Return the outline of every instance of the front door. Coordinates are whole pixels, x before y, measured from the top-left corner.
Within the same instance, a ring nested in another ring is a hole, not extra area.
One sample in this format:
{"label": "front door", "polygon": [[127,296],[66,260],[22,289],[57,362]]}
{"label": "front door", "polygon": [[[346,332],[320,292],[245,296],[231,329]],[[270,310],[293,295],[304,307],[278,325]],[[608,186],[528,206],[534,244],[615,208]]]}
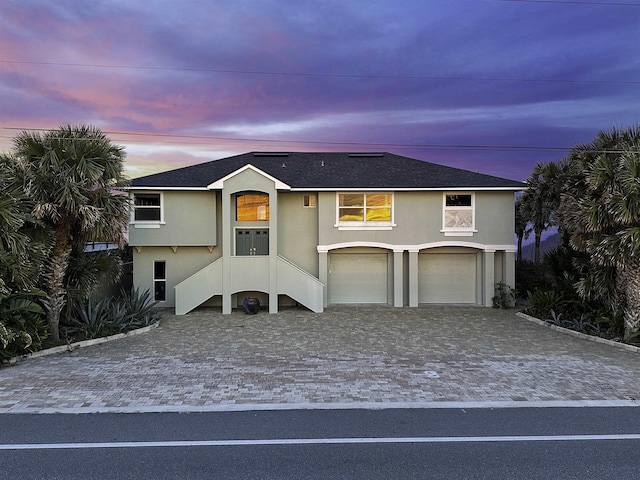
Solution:
{"label": "front door", "polygon": [[269,255],[269,229],[236,229],[236,255],[240,256],[253,255]]}

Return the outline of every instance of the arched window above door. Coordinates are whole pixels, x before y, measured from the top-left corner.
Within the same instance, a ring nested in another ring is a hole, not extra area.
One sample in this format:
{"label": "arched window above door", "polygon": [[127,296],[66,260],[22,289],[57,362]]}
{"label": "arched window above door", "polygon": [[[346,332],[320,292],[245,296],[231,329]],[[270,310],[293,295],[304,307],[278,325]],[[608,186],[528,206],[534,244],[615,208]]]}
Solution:
{"label": "arched window above door", "polygon": [[236,197],[236,221],[242,222],[269,221],[269,195],[264,193],[252,192],[239,194]]}

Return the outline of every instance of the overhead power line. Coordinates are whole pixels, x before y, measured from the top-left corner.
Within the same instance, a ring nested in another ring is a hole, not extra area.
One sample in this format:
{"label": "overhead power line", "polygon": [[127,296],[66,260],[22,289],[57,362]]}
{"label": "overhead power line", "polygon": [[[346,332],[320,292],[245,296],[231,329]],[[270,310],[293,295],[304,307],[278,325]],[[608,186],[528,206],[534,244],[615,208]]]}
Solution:
{"label": "overhead power line", "polygon": [[498,1],[508,2],[529,3],[536,3],[559,4],[588,5],[607,6],[621,6],[640,7],[640,3],[616,2],[588,1],[566,0],[495,0]]}
{"label": "overhead power line", "polygon": [[[290,148],[321,147],[326,149],[349,148],[378,150],[383,149],[414,149],[437,150],[486,151],[568,152],[573,146],[498,145],[460,144],[414,143],[401,143],[391,142],[385,143],[318,141],[255,138],[220,137],[216,136],[168,134],[114,131],[103,131],[106,135],[132,137],[135,139],[125,139],[113,140],[114,142],[147,144],[160,143],[170,145],[190,145],[194,146],[207,145],[215,146],[234,144],[263,146],[281,146]],[[5,130],[34,131],[47,132],[51,129],[38,128],[0,127]],[[622,153],[614,150],[608,150],[609,153]],[[8,136],[0,136],[7,139],[12,138]]]}
{"label": "overhead power line", "polygon": [[294,72],[276,71],[248,70],[201,68],[133,65],[85,63],[51,62],[12,60],[0,60],[2,64],[32,65],[80,68],[117,69],[184,72],[203,73],[230,74],[306,77],[329,78],[342,78],[412,80],[429,80],[433,81],[444,80],[475,81],[491,81],[514,82],[541,83],[582,84],[624,84],[635,85],[640,84],[640,80],[595,80],[509,77],[494,76],[496,77],[444,75],[387,75],[365,74],[335,73]]}

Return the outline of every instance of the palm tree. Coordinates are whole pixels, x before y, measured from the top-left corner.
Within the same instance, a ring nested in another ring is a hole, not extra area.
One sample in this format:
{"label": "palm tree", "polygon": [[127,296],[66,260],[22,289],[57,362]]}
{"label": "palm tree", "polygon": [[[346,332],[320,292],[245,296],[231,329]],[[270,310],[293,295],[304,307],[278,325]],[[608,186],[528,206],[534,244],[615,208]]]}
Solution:
{"label": "palm tree", "polygon": [[53,234],[53,246],[48,258],[44,280],[44,289],[48,295],[45,305],[52,340],[58,340],[60,313],[66,301],[66,292],[64,280],[73,247],[91,241],[102,241],[123,244],[125,228],[129,217],[129,202],[127,196],[113,195],[113,191],[127,185],[123,172],[124,151],[122,147],[115,145],[98,129],[92,127],[67,125],[47,132],[22,132],[14,138],[14,153],[20,169],[25,193],[34,203],[32,214]]}
{"label": "palm tree", "polygon": [[8,295],[14,292],[21,292],[30,290],[36,286],[41,270],[41,266],[47,254],[47,245],[46,236],[39,232],[30,213],[33,204],[26,196],[18,177],[14,158],[5,154],[0,154],[0,294]]}
{"label": "palm tree", "polygon": [[555,214],[560,202],[560,193],[564,184],[564,179],[566,172],[566,166],[561,163],[549,162],[547,163],[538,163],[527,181],[528,188],[523,192],[522,199],[521,214],[531,223],[535,238],[534,263],[540,263],[541,257],[540,246],[542,233],[556,224]]}
{"label": "palm tree", "polygon": [[[624,311],[626,339],[640,330],[640,128],[636,126],[625,130],[614,129],[609,132],[600,132],[591,144],[575,146],[568,156],[568,172],[559,212],[560,221],[570,234],[571,245],[578,250],[588,254],[597,271],[601,273],[597,279],[584,279],[579,289],[584,296],[588,291],[607,301],[612,308],[622,307]],[[615,288],[611,288],[610,282],[615,282]]]}
{"label": "palm tree", "polygon": [[522,244],[524,239],[528,238],[530,231],[528,227],[528,220],[523,213],[522,202],[522,197],[516,198],[515,207],[515,232],[517,239],[517,261],[520,262],[522,261]]}

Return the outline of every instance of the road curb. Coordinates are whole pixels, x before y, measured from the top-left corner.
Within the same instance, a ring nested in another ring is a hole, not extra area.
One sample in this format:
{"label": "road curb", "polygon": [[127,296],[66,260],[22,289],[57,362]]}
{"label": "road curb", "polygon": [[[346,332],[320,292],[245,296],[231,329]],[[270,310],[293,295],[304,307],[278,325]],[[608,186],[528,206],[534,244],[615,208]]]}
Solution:
{"label": "road curb", "polygon": [[88,414],[121,414],[178,413],[216,413],[258,411],[328,410],[379,410],[400,409],[404,410],[415,409],[470,409],[561,408],[639,408],[640,404],[637,400],[576,400],[572,401],[556,400],[515,401],[511,400],[499,401],[470,401],[388,402],[356,402],[334,403],[267,403],[263,404],[249,403],[226,403],[202,406],[192,405],[149,405],[110,407],[93,406],[83,407],[52,407],[40,408],[36,407],[6,408],[0,408],[0,414],[67,414],[71,415]]}
{"label": "road curb", "polygon": [[11,358],[6,364],[14,364],[21,361],[33,358],[37,358],[65,352],[71,352],[77,349],[105,343],[124,338],[146,333],[153,329],[158,327],[160,322],[159,321],[154,324],[127,332],[114,335],[81,341],[37,351],[37,352],[30,353]]}
{"label": "road curb", "polygon": [[537,324],[568,335],[594,342],[604,344],[636,353],[640,353],[640,347],[635,346],[586,334],[552,324],[521,312],[516,312],[516,315],[529,321]]}

